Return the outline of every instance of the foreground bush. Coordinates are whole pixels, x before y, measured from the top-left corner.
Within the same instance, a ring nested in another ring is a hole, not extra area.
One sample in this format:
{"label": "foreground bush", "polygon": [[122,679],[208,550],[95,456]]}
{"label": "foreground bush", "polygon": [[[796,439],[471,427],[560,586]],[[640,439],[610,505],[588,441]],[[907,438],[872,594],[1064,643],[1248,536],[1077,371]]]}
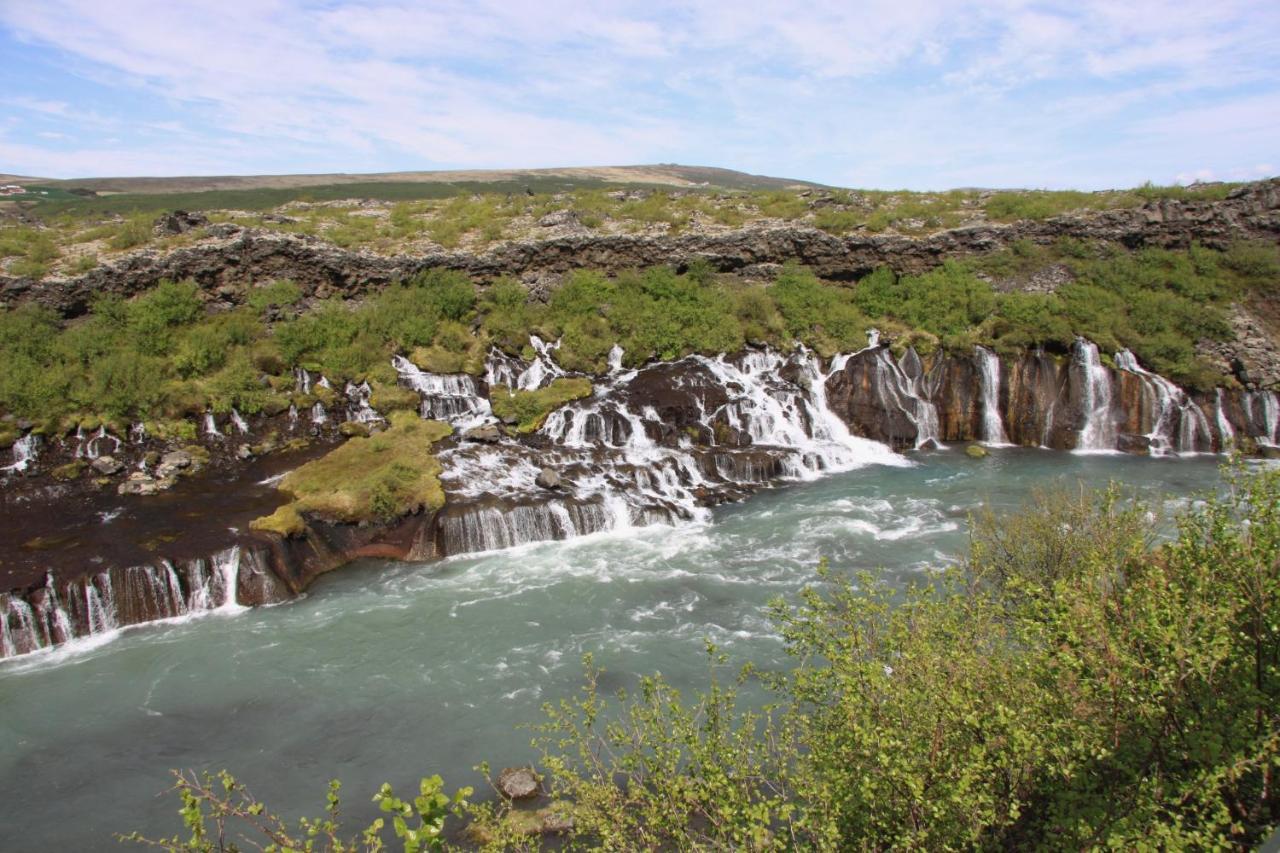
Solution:
{"label": "foreground bush", "polygon": [[[844,579],[825,569],[799,603],[776,603],[774,617],[796,661],[792,671],[766,676],[743,672],[774,691],[776,704],[757,707],[720,682],[688,702],[659,678],[643,679],[638,693],[609,703],[597,692],[593,666],[581,696],[550,708],[539,739],[549,795],[571,816],[556,843],[598,849],[1248,849],[1280,823],[1276,776],[1280,761],[1280,470],[1230,476],[1226,491],[1176,520],[1176,537],[1156,544],[1150,508],[1120,501],[1117,493],[1046,496],[1012,518],[978,517],[967,563],[908,590],[893,590],[869,576]],[[431,810],[452,802],[472,820],[467,838],[495,847],[537,847],[542,837],[514,822],[506,805],[467,806],[443,798]],[[240,788],[195,797],[189,778],[180,784],[188,827],[208,814],[225,817]],[[226,850],[198,832],[190,842],[163,842],[168,850]],[[383,849],[367,834],[362,847],[317,849]]]}

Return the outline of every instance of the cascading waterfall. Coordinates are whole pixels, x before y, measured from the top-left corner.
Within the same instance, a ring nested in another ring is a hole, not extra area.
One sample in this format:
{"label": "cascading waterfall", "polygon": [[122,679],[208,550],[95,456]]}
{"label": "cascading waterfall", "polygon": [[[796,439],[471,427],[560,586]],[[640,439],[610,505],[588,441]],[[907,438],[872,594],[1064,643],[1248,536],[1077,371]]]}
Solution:
{"label": "cascading waterfall", "polygon": [[235,429],[242,435],[248,434],[250,430],[248,423],[235,408],[232,408],[230,415],[231,421]]}
{"label": "cascading waterfall", "polygon": [[1244,402],[1246,414],[1252,427],[1250,431],[1259,445],[1270,447],[1280,446],[1280,400],[1274,391],[1265,390],[1245,393]]}
{"label": "cascading waterfall", "polygon": [[29,653],[83,638],[96,638],[118,630],[124,625],[187,616],[204,612],[236,612],[244,609],[237,601],[242,558],[239,546],[218,553],[208,560],[192,560],[178,567],[164,559],[157,565],[145,565],[100,572],[59,585],[49,573],[45,586],[28,601],[17,595],[0,593],[0,658]]}
{"label": "cascading waterfall", "polygon": [[1141,380],[1146,403],[1153,413],[1152,429],[1147,435],[1152,453],[1159,456],[1170,452],[1193,453],[1209,446],[1211,431],[1206,417],[1182,389],[1168,380],[1141,367],[1136,358],[1128,349],[1121,349],[1114,357],[1117,368],[1138,376]]}
{"label": "cascading waterfall", "polygon": [[423,371],[407,359],[396,355],[393,359],[393,365],[406,385],[417,392],[422,398],[421,417],[445,421],[462,428],[479,424],[493,419],[489,401],[480,392],[473,377],[466,374],[438,374]]}
{"label": "cascading waterfall", "polygon": [[1224,405],[1224,394],[1222,388],[1215,388],[1215,420],[1219,435],[1221,452],[1226,452],[1235,444],[1235,431],[1226,415]]}
{"label": "cascading waterfall", "polygon": [[520,390],[535,390],[549,383],[556,378],[566,374],[555,361],[552,353],[560,347],[560,342],[549,343],[536,336],[530,336],[530,344],[535,353],[535,358],[517,378],[516,387]]}
{"label": "cascading waterfall", "polygon": [[312,407],[310,415],[312,423],[316,425],[323,425],[329,420],[325,407],[321,402],[317,401]]}
{"label": "cascading waterfall", "polygon": [[214,438],[224,438],[223,434],[217,425],[212,412],[206,412],[203,421],[203,431],[205,435]]}
{"label": "cascading waterfall", "polygon": [[0,470],[19,473],[24,472],[39,456],[40,437],[33,433],[29,433],[16,441],[12,448],[14,462]]}
{"label": "cascading waterfall", "polygon": [[363,382],[358,385],[348,382],[344,390],[344,394],[348,401],[347,420],[365,423],[374,423],[382,420],[381,415],[373,409],[370,403],[372,389],[368,382]]}
{"label": "cascading waterfall", "polygon": [[1111,403],[1112,399],[1111,379],[1109,371],[1102,365],[1097,345],[1083,338],[1077,338],[1073,351],[1073,366],[1081,375],[1083,425],[1078,432],[1076,451],[1114,451],[1117,446],[1117,430]]}
{"label": "cascading waterfall", "polygon": [[300,367],[295,369],[294,373],[295,381],[295,390],[303,394],[310,394],[312,385],[312,381],[309,372],[305,369]]}
{"label": "cascading waterfall", "polygon": [[978,345],[975,349],[977,363],[979,367],[981,379],[982,419],[982,442],[993,446],[1008,446],[1009,442],[1002,420],[999,401],[1001,376],[999,358],[994,352]]}

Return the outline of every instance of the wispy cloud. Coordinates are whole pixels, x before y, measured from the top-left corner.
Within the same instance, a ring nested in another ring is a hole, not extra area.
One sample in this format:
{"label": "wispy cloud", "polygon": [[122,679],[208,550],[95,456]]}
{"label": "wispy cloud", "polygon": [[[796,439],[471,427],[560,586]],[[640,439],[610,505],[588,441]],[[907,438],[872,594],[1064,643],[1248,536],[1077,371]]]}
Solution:
{"label": "wispy cloud", "polygon": [[[0,156],[20,170],[59,174],[117,172],[136,163],[140,172],[354,171],[405,168],[533,166],[667,161],[702,162],[836,182],[915,186],[958,184],[1097,185],[1255,168],[1280,141],[1277,122],[1247,115],[1280,97],[1280,7],[1260,2],[1028,2],[1024,0],[816,0],[802,6],[769,0],[728,3],[508,1],[244,0],[160,5],[132,0],[104,4],[84,0],[0,1],[0,49],[16,61],[0,63],[4,104],[50,126],[9,125],[0,138]],[[1242,133],[1208,132],[1196,120],[1241,121]],[[109,121],[122,142],[109,147],[97,142]]]}

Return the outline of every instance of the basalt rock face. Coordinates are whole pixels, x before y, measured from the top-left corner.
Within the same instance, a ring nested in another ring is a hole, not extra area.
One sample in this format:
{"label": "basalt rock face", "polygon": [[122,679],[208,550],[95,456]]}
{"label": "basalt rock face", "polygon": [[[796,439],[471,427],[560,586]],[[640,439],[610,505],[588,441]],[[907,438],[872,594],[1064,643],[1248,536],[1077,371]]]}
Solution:
{"label": "basalt rock face", "polygon": [[901,273],[919,273],[939,265],[943,259],[993,252],[1019,239],[1048,244],[1062,237],[1112,241],[1132,248],[1144,246],[1185,247],[1194,241],[1220,248],[1239,238],[1275,239],[1280,233],[1280,180],[1248,184],[1224,201],[1158,201],[1139,208],[1065,215],[1038,222],[973,225],[920,237],[866,234],[839,237],[805,226],[756,227],[727,232],[659,236],[582,234],[551,239],[503,243],[481,253],[435,251],[414,255],[383,256],[342,249],[316,238],[224,225],[211,226],[208,242],[167,252],[145,250],[104,265],[77,278],[36,281],[0,276],[0,302],[36,301],[69,316],[85,312],[93,296],[106,292],[129,296],[153,287],[159,280],[192,278],[216,301],[241,304],[251,283],[286,277],[300,284],[306,296],[356,295],[430,268],[460,269],[484,281],[507,275],[533,282],[584,267],[610,272],[656,265],[686,266],[697,259],[722,272],[752,272],[796,260],[825,278],[851,281],[885,265]]}

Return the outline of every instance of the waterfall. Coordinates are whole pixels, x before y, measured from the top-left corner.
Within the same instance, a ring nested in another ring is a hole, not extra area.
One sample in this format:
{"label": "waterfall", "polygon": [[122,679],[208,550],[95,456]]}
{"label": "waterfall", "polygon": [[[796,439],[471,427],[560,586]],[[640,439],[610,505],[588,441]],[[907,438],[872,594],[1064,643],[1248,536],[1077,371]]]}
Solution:
{"label": "waterfall", "polygon": [[311,410],[311,420],[313,424],[322,425],[328,421],[328,416],[324,406],[321,402],[317,401],[313,406]]}
{"label": "waterfall", "polygon": [[344,389],[344,394],[348,401],[348,409],[347,414],[348,420],[364,423],[373,423],[383,420],[380,414],[372,408],[369,401],[373,391],[367,381],[358,385],[348,382]]}
{"label": "waterfall", "polygon": [[222,438],[223,434],[218,427],[215,420],[212,412],[206,412],[204,416],[203,425],[203,430],[205,434],[211,437]]}
{"label": "waterfall", "polygon": [[316,387],[321,388],[328,390],[332,390],[332,386],[328,378],[323,375],[321,376],[317,383],[316,382]]}
{"label": "waterfall", "polygon": [[536,354],[535,358],[523,372],[517,378],[516,387],[520,390],[535,390],[549,383],[556,378],[566,374],[554,360],[553,353],[560,348],[560,340],[551,345],[534,334],[530,339],[530,344]]}
{"label": "waterfall", "polygon": [[230,416],[233,425],[238,432],[243,435],[249,433],[250,429],[248,424],[238,411],[233,406]]}
{"label": "waterfall", "polygon": [[1250,433],[1259,445],[1270,447],[1280,446],[1280,402],[1275,391],[1266,390],[1245,393],[1244,406],[1250,426]]}
{"label": "waterfall", "polygon": [[287,417],[291,427],[296,426],[299,418],[298,408],[295,404],[291,403],[288,410]]}
{"label": "waterfall", "polygon": [[38,458],[40,438],[33,433],[28,433],[14,443],[12,450],[14,462],[0,470],[22,473]]}
{"label": "waterfall", "polygon": [[1112,394],[1110,373],[1101,363],[1097,344],[1078,337],[1073,352],[1073,366],[1081,373],[1082,405],[1083,426],[1079,429],[1076,450],[1081,451],[1111,451],[1117,448],[1117,430],[1111,406]]}
{"label": "waterfall", "polygon": [[[395,356],[392,363],[405,385],[414,390],[421,396],[421,417],[445,421],[463,429],[493,420],[489,400],[481,395],[474,378],[467,374],[442,374],[425,372],[403,357]],[[494,375],[492,366],[489,374]]]}
{"label": "waterfall", "polygon": [[880,343],[880,331],[876,328],[867,329],[867,349],[873,349],[879,347]]}
{"label": "waterfall", "polygon": [[989,445],[1000,446],[1009,446],[1009,441],[1003,425],[999,401],[1001,376],[999,357],[992,351],[978,345],[975,349],[977,363],[979,367],[981,379],[982,421],[982,442]]}
{"label": "waterfall", "polygon": [[309,372],[305,369],[300,367],[295,369],[294,373],[295,381],[295,390],[305,395],[310,395],[312,384]]}
{"label": "waterfall", "polygon": [[1147,434],[1152,454],[1163,455],[1171,452],[1184,453],[1198,452],[1202,445],[1207,446],[1211,441],[1211,432],[1207,419],[1199,408],[1180,387],[1164,378],[1141,367],[1136,358],[1128,349],[1122,349],[1114,355],[1117,368],[1136,375],[1141,380],[1146,403],[1153,413],[1152,430]]}
{"label": "waterfall", "polygon": [[1235,431],[1225,413],[1223,400],[1224,396],[1223,388],[1215,388],[1215,421],[1219,435],[1219,444],[1220,452],[1228,452],[1235,442]]}
{"label": "waterfall", "polygon": [[624,354],[623,348],[619,344],[614,344],[611,348],[608,354],[609,373],[616,373],[622,371],[622,362]]}
{"label": "waterfall", "polygon": [[505,385],[512,388],[517,387],[519,376],[527,366],[520,360],[506,354],[495,348],[491,347],[486,360],[486,368],[485,383],[490,388],[496,385]]}
{"label": "waterfall", "polygon": [[[84,590],[88,635],[98,635],[114,630],[117,626],[109,574],[103,573],[92,579],[85,579]],[[105,589],[100,593],[96,583],[101,583]]]}

